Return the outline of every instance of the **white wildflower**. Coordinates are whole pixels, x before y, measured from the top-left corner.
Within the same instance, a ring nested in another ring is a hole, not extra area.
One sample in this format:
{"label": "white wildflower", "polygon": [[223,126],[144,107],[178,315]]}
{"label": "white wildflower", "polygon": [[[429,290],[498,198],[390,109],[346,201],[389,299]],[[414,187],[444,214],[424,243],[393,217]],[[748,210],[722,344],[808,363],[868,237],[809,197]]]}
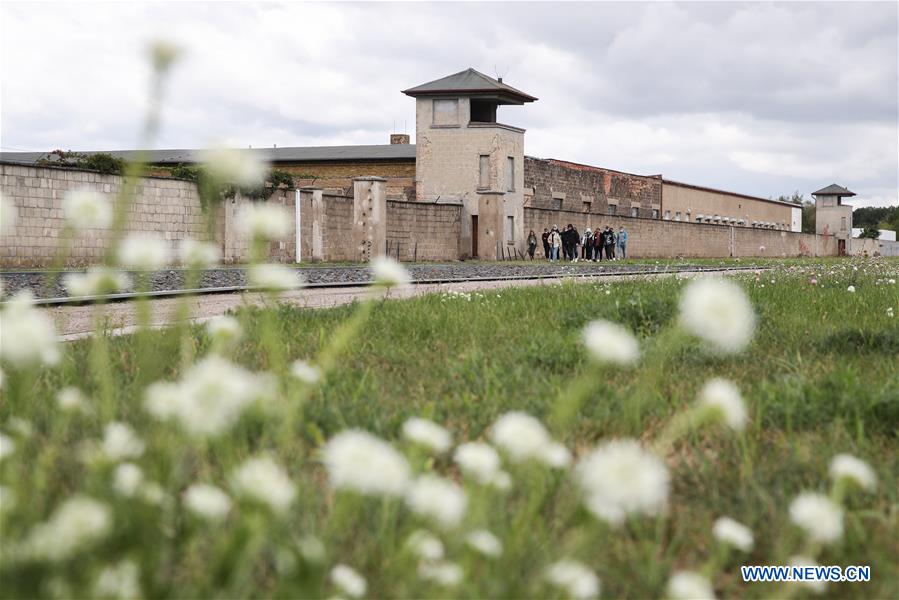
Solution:
{"label": "white wildflower", "polygon": [[213,436],[222,434],[234,425],[248,406],[268,391],[264,376],[254,374],[218,356],[209,356],[192,366],[178,384],[156,383],[147,389],[145,406],[148,412],[161,419],[174,418],[191,434],[199,436]]}
{"label": "white wildflower", "polygon": [[107,424],[104,429],[104,435],[101,445],[101,450],[105,457],[112,461],[117,461],[132,458],[137,458],[143,454],[145,447],[144,443],[128,425],[120,422],[113,422]]}
{"label": "white wildflower", "polygon": [[8,456],[14,452],[16,445],[14,441],[9,437],[2,433],[0,433],[0,460]]}
{"label": "white wildflower", "polygon": [[856,289],[854,285],[849,285],[847,288],[847,292],[851,293],[855,293]]}
{"label": "white wildflower", "polygon": [[429,532],[424,530],[416,530],[410,536],[407,542],[408,546],[415,555],[421,559],[431,561],[441,560],[444,556],[444,547],[441,541],[435,536]]}
{"label": "white wildflower", "polygon": [[464,516],[467,505],[467,498],[464,490],[451,481],[432,475],[423,475],[414,481],[406,494],[406,502],[412,511],[422,516],[433,519],[444,528],[452,528],[458,525]]}
{"label": "white wildflower", "polygon": [[408,286],[411,282],[411,277],[408,271],[400,263],[393,259],[385,256],[377,256],[371,262],[371,267],[374,284],[386,287],[403,287]]}
{"label": "white wildflower", "polygon": [[160,71],[165,71],[169,69],[171,65],[179,59],[184,52],[181,47],[167,40],[162,39],[158,39],[152,41],[149,45],[148,50],[155,70]]}
{"label": "white wildflower", "polygon": [[64,285],[70,296],[81,297],[110,294],[120,292],[131,287],[131,281],[127,274],[115,271],[106,267],[90,267],[83,273],[75,273],[67,274],[63,280]]}
{"label": "white wildflower", "polygon": [[710,600],[715,598],[714,590],[710,581],[704,576],[694,572],[688,571],[678,571],[671,576],[667,588],[668,596],[674,600]]}
{"label": "white wildflower", "polygon": [[738,389],[732,382],[721,378],[714,378],[706,383],[700,393],[699,405],[704,410],[709,411],[709,416],[716,421],[721,421],[731,428],[737,431],[742,431],[745,427],[747,416],[745,405]]}
{"label": "white wildflower", "polygon": [[239,322],[235,317],[228,315],[222,315],[210,319],[206,324],[206,330],[212,340],[217,344],[224,347],[230,346],[237,342],[243,335],[243,331]]}
{"label": "white wildflower", "polygon": [[206,484],[193,484],[184,492],[184,505],[190,512],[203,519],[214,522],[223,520],[229,512],[232,504],[228,495],[217,487]]}
{"label": "white wildflower", "polygon": [[311,385],[320,381],[322,377],[322,372],[320,368],[305,361],[300,359],[292,362],[290,371],[293,376],[305,383]]}
{"label": "white wildflower", "polygon": [[699,279],[689,284],[684,291],[680,303],[680,322],[687,331],[709,343],[713,348],[723,353],[734,353],[742,351],[750,342],[755,328],[755,315],[748,299],[742,289],[734,283],[720,279]]}
{"label": "white wildflower", "polygon": [[101,228],[108,228],[112,224],[113,216],[113,209],[111,204],[102,194],[86,190],[76,190],[66,193],[63,202],[63,210],[66,220],[71,227],[79,230]]}
{"label": "white wildflower", "polygon": [[490,434],[493,443],[503,449],[515,463],[531,459],[543,460],[546,449],[552,442],[546,429],[539,420],[527,414],[520,412],[510,412],[501,416],[493,425]]}
{"label": "white wildflower", "polygon": [[210,175],[221,182],[235,183],[241,186],[248,187],[256,186],[263,183],[268,171],[268,165],[258,159],[257,155],[251,151],[238,150],[221,148],[214,148],[204,152],[202,157],[204,165]]}
{"label": "white wildflower", "polygon": [[794,499],[789,508],[790,519],[796,525],[803,529],[813,542],[824,543],[834,542],[842,538],[843,528],[843,509],[825,496],[810,492],[804,492]]}
{"label": "white wildflower", "polygon": [[215,243],[197,241],[189,239],[183,239],[179,246],[179,257],[182,265],[195,269],[212,267],[221,260],[221,251]]}
{"label": "white wildflower", "polygon": [[112,524],[112,514],[107,506],[93,499],[82,496],[74,496],[61,504],[46,522],[36,525],[28,535],[25,546],[30,556],[53,561],[65,560],[106,535]]}
{"label": "white wildflower", "polygon": [[253,238],[276,241],[287,237],[290,232],[290,220],[287,213],[280,207],[272,204],[249,204],[244,207],[239,217],[242,230],[245,234]]}
{"label": "white wildflower", "polygon": [[877,477],[870,465],[858,458],[844,453],[836,456],[831,460],[829,471],[832,478],[836,481],[843,479],[848,479],[864,489],[868,491],[874,491],[877,486]]}
{"label": "white wildflower", "polygon": [[512,485],[512,481],[511,477],[508,472],[504,471],[500,471],[496,473],[494,478],[490,481],[490,485],[496,488],[496,489],[504,491],[510,489]]}
{"label": "white wildflower", "polygon": [[378,495],[397,496],[403,494],[407,486],[410,475],[410,468],[404,456],[384,441],[366,432],[358,430],[348,430],[338,434],[329,440],[323,450],[323,460],[329,475],[330,483],[334,488],[353,491],[366,495]]}
{"label": "white wildflower", "polygon": [[420,577],[425,580],[432,581],[440,585],[449,587],[457,585],[462,579],[463,573],[461,568],[455,563],[443,561],[444,562],[430,563],[424,562],[419,565],[418,572]]}
{"label": "white wildflower", "polygon": [[19,367],[31,366],[40,364],[53,365],[59,361],[60,353],[52,319],[44,312],[34,307],[34,297],[29,291],[21,291],[10,300],[0,314],[2,334],[0,338],[0,358],[14,366]]}
{"label": "white wildflower", "polygon": [[587,600],[600,597],[600,580],[594,572],[582,563],[568,559],[564,559],[550,565],[546,572],[546,579],[553,585],[563,590],[565,594],[577,600]]}
{"label": "white wildflower", "polygon": [[113,566],[108,566],[101,570],[95,586],[95,593],[98,598],[111,598],[123,600],[133,600],[140,597],[139,568],[132,560],[124,560]]}
{"label": "white wildflower", "polygon": [[132,234],[122,240],[118,249],[118,260],[123,266],[137,270],[146,271],[153,271],[161,269],[169,264],[170,252],[165,240],[137,234]]}
{"label": "white wildflower", "polygon": [[117,465],[113,473],[113,479],[112,488],[119,494],[126,497],[132,497],[138,492],[144,480],[143,472],[138,466],[133,463],[128,462]]}
{"label": "white wildflower", "polygon": [[281,467],[271,459],[267,457],[258,457],[249,459],[240,465],[233,473],[232,484],[239,495],[266,505],[277,513],[285,513],[297,495],[294,485]]}
{"label": "white wildflower", "polygon": [[427,448],[432,451],[439,454],[446,452],[450,447],[452,443],[452,436],[447,430],[432,421],[416,417],[413,417],[406,420],[402,427],[403,436],[408,440]]}
{"label": "white wildflower", "polygon": [[571,452],[562,444],[553,442],[544,447],[541,457],[541,461],[548,466],[555,468],[564,468],[570,465],[571,461]]}
{"label": "white wildflower", "polygon": [[[826,581],[818,579],[803,579],[795,582],[795,585],[802,586],[817,594],[823,594],[826,590]],[[821,566],[815,560],[809,557],[800,555],[790,557],[790,565],[794,567],[816,568]]]}
{"label": "white wildflower", "polygon": [[330,580],[339,590],[348,596],[354,598],[359,598],[365,595],[367,587],[366,579],[354,569],[344,564],[338,564],[330,571]]}
{"label": "white wildflower", "polygon": [[470,532],[466,537],[466,543],[471,547],[480,553],[488,557],[497,557],[501,555],[503,550],[501,542],[494,534],[487,530],[482,529]]}
{"label": "white wildflower", "polygon": [[719,541],[734,547],[745,552],[749,552],[752,548],[754,544],[754,539],[752,531],[747,527],[736,521],[727,517],[721,517],[715,521],[713,528],[713,535]]}
{"label": "white wildflower", "polygon": [[253,287],[260,288],[266,290],[279,291],[296,289],[302,286],[302,280],[296,270],[277,264],[258,264],[250,266],[247,274],[249,282]]}
{"label": "white wildflower", "polygon": [[582,334],[584,343],[594,359],[600,362],[621,365],[631,365],[637,361],[640,353],[638,342],[631,332],[619,324],[604,320],[598,320],[588,323],[584,328]]}
{"label": "white wildflower", "polygon": [[473,478],[479,483],[486,485],[494,481],[500,471],[501,464],[500,457],[493,447],[485,443],[477,442],[468,442],[457,447],[453,458],[464,474]]}
{"label": "white wildflower", "polygon": [[657,457],[641,448],[636,440],[622,439],[603,443],[580,461],[577,467],[577,476],[586,497],[586,507],[598,517],[613,525],[619,524],[630,514],[657,515],[666,507],[669,490],[669,474],[663,462]]}

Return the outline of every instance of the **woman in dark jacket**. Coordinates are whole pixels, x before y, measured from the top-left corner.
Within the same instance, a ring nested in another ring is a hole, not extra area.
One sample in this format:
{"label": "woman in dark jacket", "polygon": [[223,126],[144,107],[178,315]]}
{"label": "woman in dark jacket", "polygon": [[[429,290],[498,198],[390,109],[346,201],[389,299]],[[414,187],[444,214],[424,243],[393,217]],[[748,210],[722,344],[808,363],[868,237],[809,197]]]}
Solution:
{"label": "woman in dark jacket", "polygon": [[527,240],[528,248],[528,253],[531,260],[534,260],[535,251],[537,244],[537,238],[535,232],[532,230],[530,230]]}

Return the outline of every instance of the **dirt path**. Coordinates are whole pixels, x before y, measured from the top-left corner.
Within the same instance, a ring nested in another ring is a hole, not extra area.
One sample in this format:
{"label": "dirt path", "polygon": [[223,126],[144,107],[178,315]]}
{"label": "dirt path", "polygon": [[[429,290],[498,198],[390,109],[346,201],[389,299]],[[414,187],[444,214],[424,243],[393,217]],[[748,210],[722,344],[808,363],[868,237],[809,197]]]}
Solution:
{"label": "dirt path", "polygon": [[[137,318],[135,302],[120,302],[99,307],[91,305],[53,307],[45,309],[52,314],[61,339],[69,341],[89,336],[94,330],[95,310],[103,310],[101,321],[106,323],[112,333],[116,335],[130,333],[136,329]],[[558,284],[562,279],[540,279],[538,280],[481,281],[434,284],[418,284],[402,290],[391,290],[390,298],[407,298],[441,292],[468,292],[516,287],[541,286]],[[267,299],[260,293],[247,292],[243,293],[214,294],[191,297],[186,299],[190,306],[190,322],[204,322],[244,305],[263,305]],[[282,293],[281,302],[304,308],[327,308],[348,304],[372,292],[370,288],[353,288],[333,289],[313,288]],[[164,298],[149,301],[152,327],[161,327],[172,323],[179,306],[186,298]],[[682,272],[674,274],[599,276],[576,278],[578,282],[602,282],[617,281],[639,277],[647,278],[668,277],[690,277],[701,274],[697,272]]]}

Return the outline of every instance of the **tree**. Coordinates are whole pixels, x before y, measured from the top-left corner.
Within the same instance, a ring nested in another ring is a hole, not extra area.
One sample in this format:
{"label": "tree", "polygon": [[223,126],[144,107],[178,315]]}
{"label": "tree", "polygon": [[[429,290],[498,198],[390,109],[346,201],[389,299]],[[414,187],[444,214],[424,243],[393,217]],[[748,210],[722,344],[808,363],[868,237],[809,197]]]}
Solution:
{"label": "tree", "polygon": [[814,202],[808,201],[802,202],[802,232],[812,234],[816,233],[816,207]]}
{"label": "tree", "polygon": [[864,239],[865,238],[875,240],[880,237],[880,230],[875,227],[867,226],[863,228],[863,229],[859,237]]}

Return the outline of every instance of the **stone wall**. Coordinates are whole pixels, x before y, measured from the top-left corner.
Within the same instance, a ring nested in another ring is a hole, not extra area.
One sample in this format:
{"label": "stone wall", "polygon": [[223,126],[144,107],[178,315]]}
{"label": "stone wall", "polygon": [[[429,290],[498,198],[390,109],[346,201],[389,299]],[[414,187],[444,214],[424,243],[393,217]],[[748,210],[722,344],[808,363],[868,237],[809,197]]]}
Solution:
{"label": "stone wall", "polygon": [[[610,225],[617,231],[622,225],[629,232],[628,257],[638,258],[693,257],[775,257],[809,255],[833,256],[837,254],[836,240],[831,236],[820,236],[783,231],[761,230],[749,228],[602,215],[571,211],[525,208],[525,230],[533,229],[539,238],[543,230],[557,224],[560,229],[569,223],[573,224],[582,235],[587,226],[593,230]],[[538,253],[542,255],[542,244],[538,244]]]}
{"label": "stone wall", "polygon": [[[103,194],[114,204],[124,178],[87,171],[48,167],[34,167],[11,164],[0,164],[0,193],[17,208],[18,226],[10,233],[0,234],[0,264],[5,267],[40,267],[52,264],[57,254],[60,239],[65,227],[62,201],[67,191],[87,190]],[[157,236],[167,241],[174,251],[182,239],[209,239],[196,187],[192,182],[177,179],[146,177],[136,186],[128,218],[127,230]],[[107,248],[109,236],[107,230],[88,230],[74,237],[68,262],[72,265],[92,264],[101,260]]]}
{"label": "stone wall", "polygon": [[642,176],[552,159],[524,158],[525,203],[527,207],[547,209],[559,209],[573,212],[607,214],[613,211],[620,215],[629,216],[632,208],[636,208],[638,217],[651,218],[653,209],[659,210],[661,206],[662,190],[661,176]]}
{"label": "stone wall", "polygon": [[411,201],[415,199],[415,178],[416,168],[415,159],[408,160],[331,162],[311,161],[303,163],[277,164],[273,167],[293,174],[297,187],[310,186],[320,187],[335,194],[348,196],[353,194],[353,179],[357,177],[379,176],[387,179],[387,197],[391,199]]}
{"label": "stone wall", "polygon": [[[674,182],[665,180],[663,184],[662,207],[662,218],[695,222],[697,218],[710,219],[716,217],[743,220],[750,226],[756,222],[772,223],[776,229],[790,231],[792,222],[792,211],[797,207],[790,204],[762,199],[740,194]],[[801,229],[801,215],[799,225]]]}
{"label": "stone wall", "polygon": [[400,260],[456,260],[459,254],[459,241],[461,233],[461,204],[442,204],[387,201],[387,254]]}

